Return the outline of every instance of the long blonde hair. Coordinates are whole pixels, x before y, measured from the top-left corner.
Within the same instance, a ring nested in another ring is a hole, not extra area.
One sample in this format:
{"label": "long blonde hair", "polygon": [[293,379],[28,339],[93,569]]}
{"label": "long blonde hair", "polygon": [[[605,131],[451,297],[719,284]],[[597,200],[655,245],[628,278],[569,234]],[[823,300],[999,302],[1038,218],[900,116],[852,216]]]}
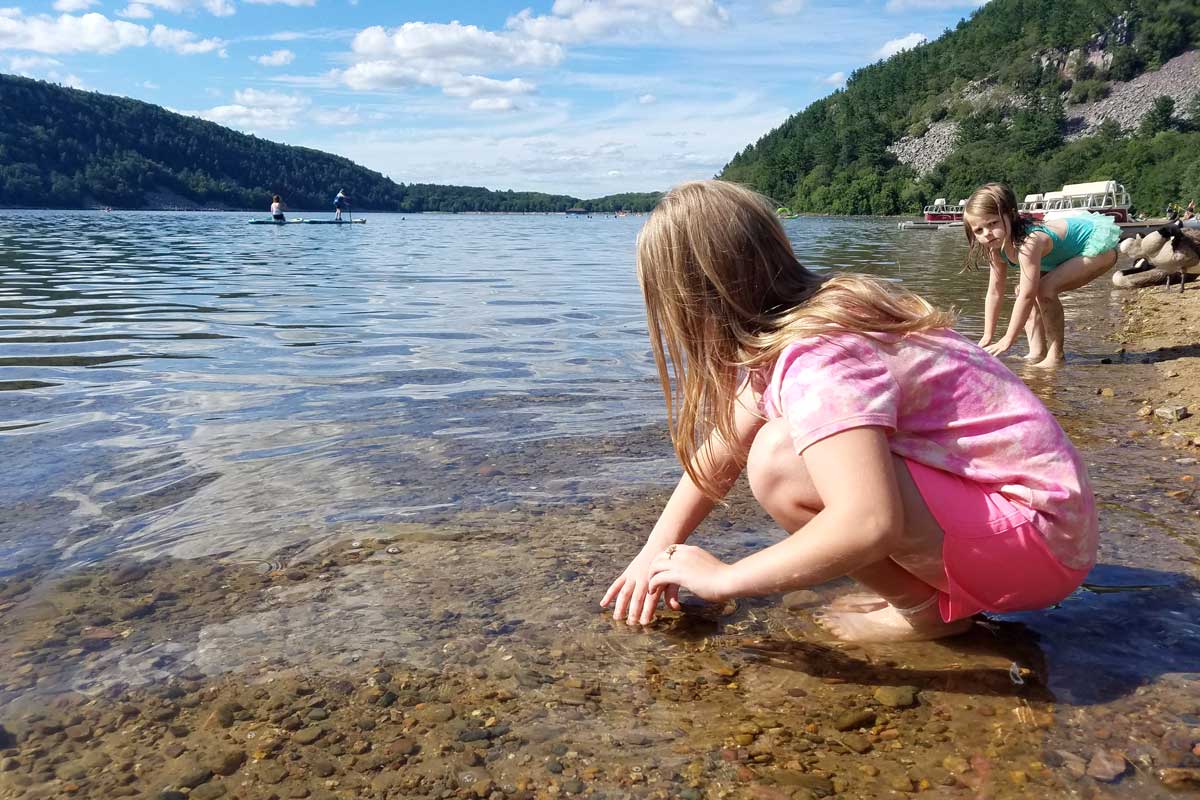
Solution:
{"label": "long blonde hair", "polygon": [[1020,215],[1019,209],[1014,193],[1007,185],[999,183],[989,183],[975,190],[965,203],[963,208],[965,233],[969,246],[964,266],[965,270],[978,269],[981,264],[987,263],[988,257],[986,250],[976,239],[971,225],[967,221],[967,217],[981,218],[995,216],[1008,221],[1010,234],[1002,244],[1002,252],[1006,252],[1010,245],[1019,248],[1028,234],[1029,222]]}
{"label": "long blonde hair", "polygon": [[915,294],[865,275],[843,274],[825,280],[801,265],[767,198],[730,182],[710,180],[685,183],[672,189],[661,200],[637,238],[637,270],[645,301],[651,345],[665,398],[669,428],[675,451],[689,476],[706,495],[717,499],[716,479],[697,462],[702,444],[713,433],[728,442],[734,442],[734,399],[745,375],[770,365],[792,340],[839,331],[904,333],[952,326],[954,315],[937,310]]}

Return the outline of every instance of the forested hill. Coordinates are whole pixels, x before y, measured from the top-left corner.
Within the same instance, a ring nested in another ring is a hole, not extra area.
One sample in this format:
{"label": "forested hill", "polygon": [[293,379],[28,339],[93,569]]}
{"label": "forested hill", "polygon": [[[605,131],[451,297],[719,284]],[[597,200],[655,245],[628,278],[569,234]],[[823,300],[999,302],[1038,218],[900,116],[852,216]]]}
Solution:
{"label": "forested hill", "polygon": [[[1156,69],[1200,45],[1200,5],[1193,0],[992,0],[941,38],[854,72],[844,88],[804,109],[733,158],[720,177],[744,182],[798,211],[850,214],[914,214],[934,197],[963,198],[983,182],[996,180],[1010,183],[1018,195],[1058,189],[1062,184],[1114,178],[1126,185],[1140,211],[1160,213],[1165,203],[1200,195],[1200,88],[1190,61],[1183,72]],[[1110,121],[1098,123],[1097,104],[1103,104]]]}
{"label": "forested hill", "polygon": [[572,197],[531,192],[495,191],[476,187],[397,183],[350,160],[312,149],[279,144],[135,100],[76,90],[15,76],[0,76],[0,207],[80,208],[101,205],[128,208],[196,207],[264,210],[277,192],[292,209],[327,209],[335,192],[343,186],[353,198],[355,210],[413,212],[432,211],[562,211],[575,206],[597,211],[650,209],[658,194],[625,194],[585,201]]}

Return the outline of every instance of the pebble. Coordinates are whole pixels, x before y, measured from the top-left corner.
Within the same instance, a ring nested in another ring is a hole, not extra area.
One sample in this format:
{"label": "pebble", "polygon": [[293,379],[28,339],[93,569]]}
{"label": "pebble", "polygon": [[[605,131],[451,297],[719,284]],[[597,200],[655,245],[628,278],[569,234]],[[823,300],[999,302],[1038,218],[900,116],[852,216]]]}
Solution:
{"label": "pebble", "polygon": [[868,727],[874,724],[876,717],[876,713],[870,709],[863,708],[846,713],[840,716],[835,720],[834,725],[835,729],[839,731],[848,731]]}
{"label": "pebble", "polygon": [[188,796],[189,800],[215,800],[226,795],[227,791],[225,787],[222,783],[216,782],[205,784],[194,789]]}
{"label": "pebble", "polygon": [[874,695],[875,700],[885,706],[895,708],[906,708],[916,704],[917,688],[910,686],[882,686],[877,688]]}
{"label": "pebble", "polygon": [[1086,774],[1100,781],[1107,782],[1114,781],[1125,772],[1128,766],[1123,754],[1117,750],[1097,750],[1087,765]]}
{"label": "pebble", "polygon": [[292,738],[297,743],[303,745],[310,745],[317,741],[325,732],[323,728],[319,726],[313,726],[303,729],[295,733]]}

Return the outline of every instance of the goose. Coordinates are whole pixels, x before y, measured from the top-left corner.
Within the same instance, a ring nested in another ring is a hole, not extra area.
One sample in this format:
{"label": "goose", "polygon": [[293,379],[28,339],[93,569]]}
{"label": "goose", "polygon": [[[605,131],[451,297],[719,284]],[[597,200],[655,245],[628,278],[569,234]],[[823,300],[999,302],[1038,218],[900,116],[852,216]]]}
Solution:
{"label": "goose", "polygon": [[[1140,239],[1140,254],[1154,267],[1162,270],[1167,275],[1167,288],[1169,289],[1172,276],[1176,274],[1180,275],[1180,292],[1184,291],[1185,281],[1184,274],[1200,274],[1200,232],[1185,229],[1179,224],[1168,224]],[[1132,244],[1129,249],[1135,249]]]}
{"label": "goose", "polygon": [[1176,223],[1163,227],[1147,236],[1138,235],[1121,241],[1118,247],[1121,253],[1134,260],[1134,264],[1130,268],[1115,271],[1111,279],[1115,287],[1124,289],[1145,287],[1166,283],[1168,287],[1173,274],[1180,274],[1181,292],[1185,281],[1184,274],[1200,275],[1200,266],[1196,259],[1196,254],[1200,254],[1200,232],[1184,229]]}

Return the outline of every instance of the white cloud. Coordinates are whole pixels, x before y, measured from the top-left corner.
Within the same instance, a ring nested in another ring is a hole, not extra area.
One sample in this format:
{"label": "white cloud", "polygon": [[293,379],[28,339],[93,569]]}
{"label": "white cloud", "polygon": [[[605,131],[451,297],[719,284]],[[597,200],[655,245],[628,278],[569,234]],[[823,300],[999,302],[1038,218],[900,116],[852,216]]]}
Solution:
{"label": "white cloud", "polygon": [[888,0],[885,7],[888,12],[898,12],[914,10],[943,11],[960,8],[977,8],[986,4],[989,0]]}
{"label": "white cloud", "polygon": [[456,76],[441,83],[445,95],[457,97],[508,96],[531,93],[536,87],[531,83],[522,79],[513,79],[506,81],[501,81],[471,74],[470,76]]}
{"label": "white cloud", "polygon": [[140,85],[144,88],[151,90],[157,90],[161,88],[159,84],[148,80],[141,83]]}
{"label": "white cloud", "polygon": [[285,49],[279,49],[265,55],[259,56],[253,59],[263,66],[283,66],[291,63],[294,59],[295,55],[292,51]]}
{"label": "white cloud", "polygon": [[836,86],[840,86],[846,83],[846,74],[842,71],[837,71],[823,78],[821,82]]}
{"label": "white cloud", "polygon": [[507,20],[506,27],[537,40],[567,44],[596,41],[618,35],[642,38],[659,37],[665,32],[680,28],[721,28],[729,21],[728,11],[713,0],[556,0],[550,15],[536,16],[528,7]]}
{"label": "white cloud", "polygon": [[510,111],[515,108],[515,104],[511,97],[488,97],[474,100],[468,105],[470,109],[476,111],[490,111],[495,112],[506,111]]}
{"label": "white cloud", "polygon": [[638,97],[639,104],[644,105],[649,105],[653,104],[658,100],[654,94],[644,94]]}
{"label": "white cloud", "polygon": [[910,33],[905,36],[890,40],[886,42],[877,50],[871,55],[875,59],[886,59],[900,52],[914,48],[929,40],[924,34],[916,33]]}
{"label": "white cloud", "polygon": [[153,11],[148,7],[141,3],[131,3],[123,9],[117,12],[117,15],[123,17],[131,19],[150,19],[153,15]]}
{"label": "white cloud", "polygon": [[389,31],[380,26],[374,26],[357,33],[351,47],[358,57],[369,60],[395,60],[420,67],[424,66],[446,70],[482,69],[517,66],[553,66],[561,62],[566,54],[559,45],[511,34],[502,34],[455,22],[447,24],[411,22]]}
{"label": "white cloud", "polygon": [[769,5],[769,9],[773,14],[781,16],[791,15],[797,13],[805,8],[806,4],[806,0],[776,0]]}
{"label": "white cloud", "polygon": [[141,47],[147,44],[150,36],[144,27],[123,21],[113,21],[98,13],[90,13],[79,16],[64,14],[56,18],[45,15],[26,17],[17,9],[12,9],[17,13],[0,15],[0,48],[53,54],[85,52],[109,54],[128,47]]}
{"label": "white cloud", "polygon": [[223,50],[225,41],[216,38],[200,39],[194,33],[184,30],[172,29],[162,25],[155,25],[150,35],[150,39],[153,44],[161,49],[170,50],[182,55],[191,55]]}
{"label": "white cloud", "polygon": [[8,59],[8,68],[12,73],[30,77],[34,77],[42,71],[53,67],[62,66],[62,62],[52,58],[39,56],[31,56],[27,57],[15,56]]}
{"label": "white cloud", "polygon": [[244,0],[248,3],[255,4],[271,5],[276,4],[294,7],[310,7],[316,5],[317,0]]}
{"label": "white cloud", "polygon": [[85,11],[92,6],[98,4],[98,0],[55,0],[53,7],[56,11],[71,13],[81,11]]}
{"label": "white cloud", "polygon": [[293,126],[301,113],[309,106],[311,101],[302,96],[275,92],[246,89],[234,92],[234,103],[195,113],[200,117],[224,125],[246,130],[283,130]]}
{"label": "white cloud", "polygon": [[322,128],[351,126],[361,122],[361,117],[351,108],[314,108],[310,99],[302,95],[248,88],[234,92],[232,103],[196,112],[184,112],[227,126],[250,132],[277,132],[300,127],[311,128],[313,123]]}
{"label": "white cloud", "polygon": [[127,5],[118,15],[130,18],[147,18],[153,14],[152,8],[171,13],[182,13],[194,11],[198,8],[205,10],[216,16],[228,16],[234,14],[236,10],[232,0],[136,0]]}

